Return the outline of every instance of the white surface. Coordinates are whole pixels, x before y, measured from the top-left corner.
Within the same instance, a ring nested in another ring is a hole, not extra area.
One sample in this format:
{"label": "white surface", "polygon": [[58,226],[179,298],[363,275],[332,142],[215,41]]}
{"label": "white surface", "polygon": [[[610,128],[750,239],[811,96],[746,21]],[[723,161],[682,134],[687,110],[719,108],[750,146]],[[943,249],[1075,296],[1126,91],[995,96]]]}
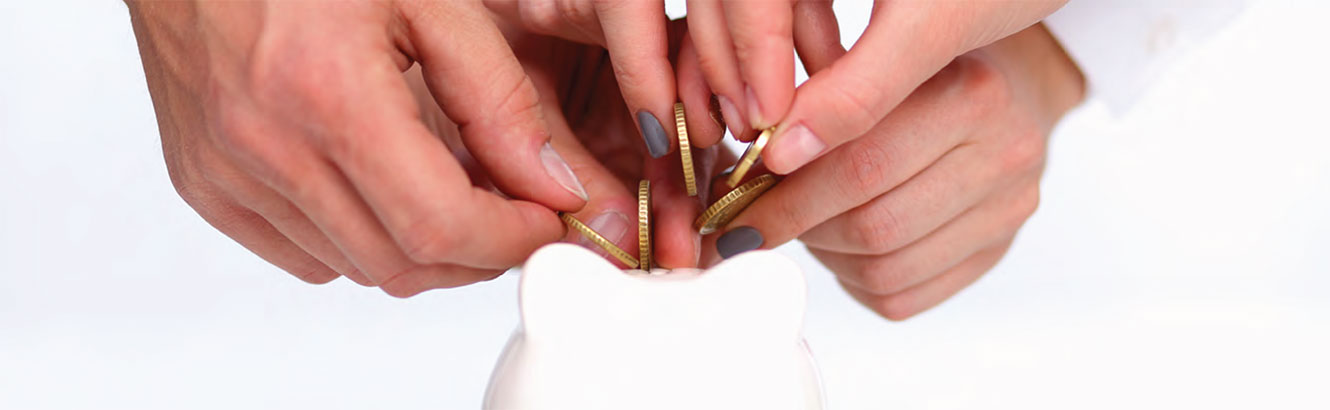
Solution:
{"label": "white surface", "polygon": [[822,410],[821,383],[801,333],[807,298],[806,280],[797,263],[775,251],[757,251],[740,254],[703,272],[695,269],[679,269],[667,274],[648,274],[640,270],[621,270],[588,249],[572,244],[554,243],[537,250],[523,265],[519,287],[521,324],[503,352],[486,392],[485,410],[543,410],[554,409],[599,410],[709,410],[759,409],[770,410]]}
{"label": "white surface", "polygon": [[[903,323],[884,322],[853,303],[797,244],[783,249],[809,271],[811,296],[805,332],[823,371],[830,406],[837,409],[1066,408],[1327,408],[1330,358],[1330,132],[1326,124],[1330,63],[1324,53],[1330,7],[1311,1],[1262,1],[1168,71],[1120,123],[1110,124],[1103,107],[1088,107],[1066,122],[1054,138],[1041,210],[1028,224],[1006,260],[982,280],[943,306]],[[105,1],[0,1],[0,408],[197,409],[272,408],[462,409],[479,407],[488,374],[516,319],[516,277],[398,300],[342,280],[320,287],[303,284],[267,265],[205,224],[172,192],[160,156],[152,112],[123,5]],[[866,12],[846,16],[862,25]]]}
{"label": "white surface", "polygon": [[1129,108],[1177,58],[1224,27],[1246,4],[1248,0],[1125,0],[1103,1],[1081,0],[1070,2],[1044,20],[1046,27],[1055,35],[1065,51],[1078,63],[1086,80],[1091,98],[1104,101],[1117,114]]}

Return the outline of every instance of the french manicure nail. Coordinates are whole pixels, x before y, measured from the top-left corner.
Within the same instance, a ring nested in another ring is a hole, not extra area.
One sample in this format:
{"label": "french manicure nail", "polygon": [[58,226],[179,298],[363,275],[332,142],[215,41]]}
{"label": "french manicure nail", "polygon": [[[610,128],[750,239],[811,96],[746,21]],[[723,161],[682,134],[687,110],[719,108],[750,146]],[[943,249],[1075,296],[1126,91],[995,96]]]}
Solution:
{"label": "french manicure nail", "polygon": [[787,174],[801,167],[811,161],[826,149],[826,144],[802,124],[797,124],[775,138],[772,144],[764,154],[766,163],[772,171],[781,174]]}
{"label": "french manicure nail", "polygon": [[539,154],[542,164],[547,174],[566,190],[584,200],[588,200],[588,196],[584,188],[576,176],[567,162],[553,148],[551,144],[547,142],[540,149]]}
{"label": "french manicure nail", "polygon": [[[603,212],[590,220],[586,224],[590,229],[598,233],[607,240],[618,246],[624,238],[624,235],[628,233],[630,226],[630,222],[626,215],[617,211],[610,209]],[[607,251],[584,236],[579,235],[577,241],[579,245],[585,247],[602,256],[609,256]]]}
{"label": "french manicure nail", "polygon": [[722,117],[727,123],[729,130],[734,138],[738,138],[744,130],[739,123],[728,123],[731,122],[738,122],[742,120],[742,117],[737,108],[730,100],[723,96],[717,96],[717,101],[720,106]]}
{"label": "french manicure nail", "polygon": [[719,255],[723,258],[727,259],[737,254],[753,250],[758,248],[763,245],[764,240],[761,234],[755,228],[744,226],[727,232],[717,239],[716,246]]}
{"label": "french manicure nail", "polygon": [[769,128],[769,126],[763,118],[759,103],[753,90],[750,86],[745,86],[745,91],[747,102],[750,122],[753,129],[762,129]]}
{"label": "french manicure nail", "polygon": [[643,138],[649,154],[654,158],[660,158],[667,154],[670,147],[670,140],[661,124],[655,116],[646,110],[642,110],[636,114],[641,130]]}

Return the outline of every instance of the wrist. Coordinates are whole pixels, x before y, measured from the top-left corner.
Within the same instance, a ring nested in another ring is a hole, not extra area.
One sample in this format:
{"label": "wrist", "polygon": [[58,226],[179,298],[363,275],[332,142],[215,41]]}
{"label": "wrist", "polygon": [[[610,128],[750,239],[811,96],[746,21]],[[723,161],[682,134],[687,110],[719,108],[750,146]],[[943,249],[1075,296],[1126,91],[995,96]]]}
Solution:
{"label": "wrist", "polygon": [[1026,86],[1015,88],[1026,91],[1028,97],[1047,121],[1045,125],[1050,129],[1066,113],[1084,100],[1086,87],[1084,77],[1079,68],[1043,24],[1039,23],[988,46],[989,53],[999,65],[1005,66],[1012,82]]}

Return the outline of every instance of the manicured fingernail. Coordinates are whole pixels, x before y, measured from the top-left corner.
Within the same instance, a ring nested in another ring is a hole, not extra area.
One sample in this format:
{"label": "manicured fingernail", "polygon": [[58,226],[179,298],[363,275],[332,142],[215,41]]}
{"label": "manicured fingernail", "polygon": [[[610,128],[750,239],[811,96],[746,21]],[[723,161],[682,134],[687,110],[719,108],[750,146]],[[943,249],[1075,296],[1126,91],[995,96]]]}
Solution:
{"label": "manicured fingernail", "polygon": [[753,129],[765,129],[770,127],[763,118],[759,103],[753,90],[750,86],[745,86],[745,91],[747,102],[750,122]]}
{"label": "manicured fingernail", "polygon": [[[630,222],[626,215],[617,211],[611,209],[603,212],[590,220],[586,224],[590,229],[598,233],[607,240],[619,246],[624,237],[628,233],[630,226]],[[602,256],[608,256],[608,251],[593,242],[584,236],[579,235],[577,242],[579,245],[585,247]]]}
{"label": "manicured fingernail", "polygon": [[724,119],[721,107],[717,96],[713,94],[709,101],[709,113],[712,120],[723,129],[726,125]]}
{"label": "manicured fingernail", "polygon": [[727,259],[737,254],[753,250],[758,248],[763,244],[764,240],[761,234],[754,228],[745,226],[737,228],[726,233],[717,239],[716,245],[718,253],[721,257]]}
{"label": "manicured fingernail", "polygon": [[656,117],[646,110],[642,110],[636,114],[641,130],[643,138],[649,154],[654,158],[660,158],[668,153],[670,146],[670,140],[661,124]]}
{"label": "manicured fingernail", "polygon": [[763,153],[764,161],[772,171],[781,174],[787,174],[801,167],[811,161],[826,149],[826,144],[801,123],[786,130],[783,134],[776,136],[771,146]]}
{"label": "manicured fingernail", "polygon": [[739,123],[728,123],[729,122],[738,122],[742,120],[742,117],[737,108],[730,100],[723,96],[717,96],[717,101],[720,106],[722,114],[722,118],[727,121],[729,130],[734,138],[738,138],[744,130]]}
{"label": "manicured fingernail", "polygon": [[562,158],[558,152],[554,150],[551,144],[547,142],[542,147],[539,153],[542,164],[547,174],[566,190],[584,200],[588,199],[587,193],[567,162]]}

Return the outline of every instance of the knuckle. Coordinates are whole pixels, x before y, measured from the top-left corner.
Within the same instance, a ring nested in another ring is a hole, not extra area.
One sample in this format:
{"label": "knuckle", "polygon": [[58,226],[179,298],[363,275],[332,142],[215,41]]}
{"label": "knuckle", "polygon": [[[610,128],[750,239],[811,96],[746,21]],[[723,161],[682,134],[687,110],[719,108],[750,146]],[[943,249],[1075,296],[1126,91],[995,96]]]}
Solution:
{"label": "knuckle", "polygon": [[731,77],[727,74],[732,66],[732,62],[726,59],[719,53],[714,52],[713,47],[704,47],[710,41],[699,38],[694,41],[698,44],[697,51],[697,61],[698,67],[706,77],[707,83],[719,92],[731,88],[739,88],[738,84],[733,82]]}
{"label": "knuckle", "polygon": [[606,5],[598,3],[593,5],[593,9],[587,9],[585,1],[575,0],[561,0],[556,2],[555,8],[561,20],[568,24],[581,31],[589,28],[598,26],[596,16],[595,9],[605,7],[614,7],[613,4]]}
{"label": "knuckle", "polygon": [[900,294],[885,297],[879,300],[875,307],[876,312],[885,318],[892,321],[903,321],[912,317],[918,313],[911,296],[907,294]]}
{"label": "knuckle", "polygon": [[406,226],[401,233],[399,243],[408,259],[416,263],[427,264],[443,262],[451,253],[456,244],[450,229],[447,229],[446,223],[437,217],[426,217]]}
{"label": "knuckle", "polygon": [[330,271],[324,266],[320,264],[313,264],[313,266],[308,266],[298,270],[288,272],[305,282],[318,285],[327,284],[340,276]]}
{"label": "knuckle", "polygon": [[404,281],[391,281],[378,286],[385,293],[396,298],[408,298],[422,292],[427,289],[422,288],[418,285],[408,283]]}
{"label": "knuckle", "polygon": [[1014,208],[1013,218],[1008,226],[1013,230],[1017,229],[1021,226],[1031,217],[1037,212],[1040,202],[1040,191],[1037,184],[1026,192],[1018,196]]}
{"label": "knuckle", "polygon": [[870,293],[877,295],[890,295],[903,289],[908,275],[900,264],[892,256],[888,255],[869,262],[865,267],[861,275],[863,288]]}
{"label": "knuckle", "polygon": [[852,224],[851,239],[854,243],[863,247],[865,251],[876,254],[882,254],[894,250],[898,241],[902,238],[901,225],[895,211],[888,207],[883,206],[860,210],[852,211],[850,220]]}
{"label": "knuckle", "polygon": [[502,88],[504,91],[493,98],[494,106],[479,112],[485,116],[479,121],[470,121],[462,125],[463,133],[474,125],[502,127],[541,117],[540,99],[531,80],[520,72],[513,76],[512,83]]}
{"label": "knuckle", "polygon": [[561,24],[561,17],[560,8],[556,1],[528,1],[524,2],[520,2],[519,11],[521,20],[528,30],[539,33],[547,34],[556,32]]}
{"label": "knuckle", "polygon": [[741,61],[750,61],[755,58],[770,56],[773,51],[792,47],[791,43],[792,21],[771,20],[742,30],[731,31],[734,41],[735,56]]}
{"label": "knuckle", "polygon": [[[808,228],[808,221],[813,218],[809,218],[807,209],[802,206],[803,201],[793,201],[783,200],[772,202],[768,211],[764,212],[763,218],[754,218],[760,220],[764,220],[767,215],[774,217],[770,226],[778,226],[788,230],[786,232],[800,233],[805,232]],[[767,240],[778,240],[775,238],[767,238]],[[775,243],[769,244],[774,247]]]}
{"label": "knuckle", "polygon": [[1007,80],[1001,71],[990,62],[981,58],[962,58],[957,60],[958,74],[958,85],[962,92],[960,93],[976,115],[980,117],[997,114],[1012,97],[1012,91]]}
{"label": "knuckle", "polygon": [[854,145],[853,149],[846,150],[846,167],[836,167],[841,172],[849,175],[840,175],[837,180],[851,182],[841,186],[844,194],[854,196],[861,196],[865,193],[872,193],[881,192],[887,182],[887,164],[894,163],[889,150],[883,147],[882,143],[866,139],[859,139]]}
{"label": "knuckle", "polygon": [[[838,75],[849,76],[843,81],[829,84],[826,97],[824,101],[831,110],[850,124],[854,124],[856,129],[863,131],[869,130],[881,120],[879,104],[884,98],[883,91],[875,87],[856,87],[851,84],[873,84],[873,81],[853,71],[848,70]],[[844,137],[854,137],[858,135],[853,135]]]}
{"label": "knuckle", "polygon": [[1001,164],[1001,169],[1007,173],[1022,173],[1038,169],[1042,166],[1046,157],[1047,144],[1044,137],[1038,131],[1018,131],[1017,135],[1005,144],[999,157]]}
{"label": "knuckle", "polygon": [[611,66],[617,81],[621,89],[638,89],[646,86],[651,77],[631,64],[626,64],[623,58],[616,58],[611,54]]}

